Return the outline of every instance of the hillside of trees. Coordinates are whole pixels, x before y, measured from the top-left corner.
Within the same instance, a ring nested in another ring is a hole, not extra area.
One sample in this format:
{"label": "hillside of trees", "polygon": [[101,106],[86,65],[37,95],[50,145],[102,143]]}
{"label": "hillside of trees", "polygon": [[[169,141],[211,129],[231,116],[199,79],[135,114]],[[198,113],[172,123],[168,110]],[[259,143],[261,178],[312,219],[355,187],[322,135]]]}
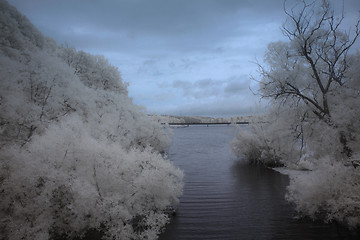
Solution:
{"label": "hillside of trees", "polygon": [[301,174],[290,175],[291,180],[286,197],[290,202],[294,203],[300,215],[323,220],[327,222],[334,221],[345,224],[351,228],[360,226],[360,93],[360,53],[354,49],[360,33],[359,20],[351,28],[343,24],[345,15],[335,16],[329,1],[301,1],[298,5],[284,8],[287,20],[282,29],[289,41],[269,43],[264,65],[259,64],[259,71],[262,77],[259,81],[260,87],[258,94],[270,101],[267,120],[261,123],[252,124],[249,131],[240,131],[232,145],[233,150],[238,156],[256,164],[261,164],[272,167],[283,166],[293,169],[304,170]]}
{"label": "hillside of trees", "polygon": [[42,35],[26,18],[5,1],[1,0],[0,5],[0,137],[0,172],[1,214],[0,233],[3,239],[73,239],[86,236],[88,232],[96,232],[106,239],[155,239],[169,219],[166,210],[178,202],[178,198],[182,193],[182,181],[183,173],[172,165],[165,153],[170,144],[170,136],[168,130],[146,115],[140,107],[132,103],[127,93],[127,83],[123,82],[117,68],[113,66],[102,56],[96,56],[68,47],[58,46],[55,41]]}

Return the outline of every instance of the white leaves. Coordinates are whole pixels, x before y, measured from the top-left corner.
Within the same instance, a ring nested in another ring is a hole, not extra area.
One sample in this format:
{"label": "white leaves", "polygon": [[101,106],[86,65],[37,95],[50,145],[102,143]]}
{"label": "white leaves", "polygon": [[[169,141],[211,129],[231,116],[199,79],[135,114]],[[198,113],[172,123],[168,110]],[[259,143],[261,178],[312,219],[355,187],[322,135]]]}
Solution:
{"label": "white leaves", "polygon": [[291,183],[288,189],[287,199],[297,204],[296,205],[297,209],[300,213],[308,215],[314,218],[318,218],[321,214],[325,215],[325,221],[333,221],[344,222],[351,227],[356,227],[360,225],[360,210],[358,206],[360,205],[360,186],[358,183],[360,179],[359,171],[352,167],[346,167],[330,158],[329,156],[324,156],[322,162],[331,162],[332,164],[327,164],[321,168],[306,174],[301,174],[291,178]]}
{"label": "white leaves", "polygon": [[360,204],[359,171],[352,166],[347,166],[349,157],[358,155],[360,151],[360,141],[359,137],[360,121],[359,110],[360,102],[359,75],[359,58],[358,54],[351,56],[347,54],[359,35],[359,24],[356,24],[352,39],[348,33],[341,31],[342,18],[335,20],[328,1],[323,1],[324,5],[319,13],[315,12],[316,1],[307,5],[303,0],[299,9],[294,8],[289,11],[285,11],[291,24],[282,28],[290,41],[289,43],[282,42],[270,43],[265,58],[266,67],[259,65],[259,69],[262,76],[260,83],[260,95],[271,99],[272,106],[266,123],[258,123],[250,127],[250,132],[241,132],[234,142],[233,148],[238,155],[246,157],[249,161],[270,165],[278,158],[286,167],[298,169],[312,169],[311,173],[305,174],[292,178],[288,191],[288,200],[294,202],[299,212],[312,217],[319,217],[326,221],[337,221],[345,223],[351,227],[360,226],[359,209]]}
{"label": "white leaves", "polygon": [[[0,74],[2,78],[0,82],[0,153],[1,165],[0,172],[2,203],[0,210],[3,217],[0,228],[4,228],[8,239],[47,239],[64,234],[71,237],[79,236],[91,228],[103,231],[109,239],[155,238],[168,218],[163,212],[169,205],[177,203],[178,199],[182,192],[182,172],[174,167],[166,157],[160,154],[169,147],[170,137],[160,124],[150,119],[139,106],[134,105],[127,95],[127,84],[122,82],[119,71],[102,56],[95,56],[73,49],[56,47],[53,41],[44,38],[29,22],[6,3],[1,1],[0,23],[5,26],[0,35]],[[139,232],[133,229],[132,221],[137,215],[145,219],[146,227]]]}
{"label": "white leaves", "polygon": [[71,48],[61,48],[59,52],[59,56],[71,67],[73,68],[75,73],[86,86],[96,89],[100,89],[117,92],[118,94],[122,94],[127,95],[127,83],[123,83],[119,72],[117,68],[109,64],[107,60],[102,56],[96,56],[86,53],[82,51],[77,51]]}

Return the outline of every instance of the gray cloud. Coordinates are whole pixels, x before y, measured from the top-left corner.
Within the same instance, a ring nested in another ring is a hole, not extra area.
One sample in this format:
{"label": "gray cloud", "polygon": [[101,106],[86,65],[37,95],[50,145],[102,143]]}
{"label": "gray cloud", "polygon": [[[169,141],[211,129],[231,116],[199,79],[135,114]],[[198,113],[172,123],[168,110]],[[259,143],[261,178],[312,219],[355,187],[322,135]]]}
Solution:
{"label": "gray cloud", "polygon": [[[62,42],[69,42],[77,47],[84,44],[89,49],[99,49],[115,48],[127,51],[145,47],[171,49],[179,51],[205,49],[221,43],[224,38],[242,35],[250,35],[253,24],[260,23],[259,19],[269,16],[268,21],[273,19],[270,15],[276,15],[281,5],[282,0],[271,1],[271,5],[265,1],[258,4],[263,10],[254,11],[254,1],[218,0],[179,0],[175,1],[161,0],[144,1],[136,0],[108,0],[100,1],[78,0],[74,1],[70,0],[55,1],[41,0],[26,1],[20,0],[13,0],[9,2],[16,5],[30,17],[35,24],[48,34],[55,37]],[[245,18],[258,18],[250,24]]]}
{"label": "gray cloud", "polygon": [[174,81],[171,85],[167,84],[164,84],[160,87],[169,88],[175,88],[181,90],[184,97],[190,97],[198,99],[205,98],[220,97],[224,98],[229,97],[235,95],[242,95],[251,93],[249,90],[250,80],[248,76],[245,75],[238,77],[233,76],[226,79],[225,80],[203,79],[191,82],[189,81],[178,80]]}
{"label": "gray cloud", "polygon": [[250,80],[249,76],[243,75],[244,76],[237,77],[233,77],[229,79],[225,88],[224,87],[224,92],[226,96],[230,96],[235,95],[247,93],[249,89],[250,84]]}
{"label": "gray cloud", "polygon": [[194,82],[184,81],[180,80],[174,81],[171,87],[178,89],[180,89],[185,97],[190,97],[198,99],[201,98],[205,98],[217,96],[220,94],[219,89],[220,86],[221,88],[223,84],[221,81],[217,81],[210,79],[203,79]]}
{"label": "gray cloud", "polygon": [[158,66],[157,65],[157,61],[153,59],[149,59],[151,60],[147,60],[143,61],[142,65],[137,69],[138,73],[151,75],[156,76],[158,76],[162,74],[160,71]]}
{"label": "gray cloud", "polygon": [[[248,75],[256,73],[256,65],[249,63],[257,58],[260,63],[269,42],[287,39],[281,33],[280,28],[286,19],[283,10],[283,0],[150,0],[34,0],[8,0],[24,14],[45,34],[55,39],[59,44],[65,43],[80,50],[105,55],[111,63],[117,66],[126,82],[130,82],[129,93],[136,104],[145,105],[151,111],[161,113],[175,113],[188,115],[241,114],[250,110],[258,100],[248,88],[256,89],[257,85],[249,80]],[[360,0],[345,0],[345,13],[348,18],[344,23],[348,27],[359,14]],[[330,0],[339,12],[342,1]],[[286,0],[288,7],[298,0]]]}

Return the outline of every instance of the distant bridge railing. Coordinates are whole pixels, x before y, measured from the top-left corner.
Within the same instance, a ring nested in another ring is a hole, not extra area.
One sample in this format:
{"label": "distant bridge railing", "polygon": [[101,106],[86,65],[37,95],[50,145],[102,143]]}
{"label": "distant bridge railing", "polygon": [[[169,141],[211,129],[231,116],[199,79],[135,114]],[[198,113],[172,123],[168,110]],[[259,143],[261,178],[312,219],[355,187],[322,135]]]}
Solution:
{"label": "distant bridge railing", "polygon": [[[214,125],[227,125],[234,124],[238,125],[245,124],[249,124],[249,122],[247,121],[243,121],[239,122],[225,122],[211,123],[213,122],[207,123],[203,122],[199,123],[200,122],[186,123],[168,123],[168,125],[173,126],[182,126],[199,125],[207,125],[205,126]],[[161,123],[164,124],[166,123]]]}

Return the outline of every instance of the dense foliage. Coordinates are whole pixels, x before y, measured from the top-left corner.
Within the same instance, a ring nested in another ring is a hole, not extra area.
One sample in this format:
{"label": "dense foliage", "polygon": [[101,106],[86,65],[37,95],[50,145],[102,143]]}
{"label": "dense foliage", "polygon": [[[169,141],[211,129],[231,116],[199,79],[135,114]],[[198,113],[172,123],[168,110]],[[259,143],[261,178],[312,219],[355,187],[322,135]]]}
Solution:
{"label": "dense foliage", "polygon": [[165,210],[171,205],[176,204],[182,191],[182,172],[174,167],[164,154],[170,143],[170,136],[168,130],[147,116],[140,107],[133,104],[127,93],[127,83],[122,82],[119,71],[102,56],[95,56],[67,47],[60,47],[51,39],[45,37],[22,15],[5,1],[1,0],[0,5],[0,137],[0,167],[1,219],[0,226],[2,239],[71,239],[82,236],[90,231],[95,231],[107,239],[155,239],[168,220]]}
{"label": "dense foliage", "polygon": [[360,68],[360,53],[350,52],[360,33],[359,22],[355,25],[353,32],[345,32],[341,28],[344,17],[336,18],[327,1],[316,1],[309,3],[303,0],[300,4],[285,12],[288,17],[287,23],[283,27],[283,31],[290,41],[270,43],[265,58],[266,66],[258,65],[261,75],[259,95],[270,100],[269,114],[265,120],[251,125],[249,131],[241,131],[233,142],[233,149],[236,154],[246,158],[251,161],[269,166],[285,165],[286,167],[312,171],[292,177],[288,190],[287,198],[296,204],[297,210],[301,213],[315,218],[320,217],[328,221],[334,220],[345,223],[351,227],[360,226],[360,168],[356,168],[360,162],[360,116],[359,112],[360,100]]}

